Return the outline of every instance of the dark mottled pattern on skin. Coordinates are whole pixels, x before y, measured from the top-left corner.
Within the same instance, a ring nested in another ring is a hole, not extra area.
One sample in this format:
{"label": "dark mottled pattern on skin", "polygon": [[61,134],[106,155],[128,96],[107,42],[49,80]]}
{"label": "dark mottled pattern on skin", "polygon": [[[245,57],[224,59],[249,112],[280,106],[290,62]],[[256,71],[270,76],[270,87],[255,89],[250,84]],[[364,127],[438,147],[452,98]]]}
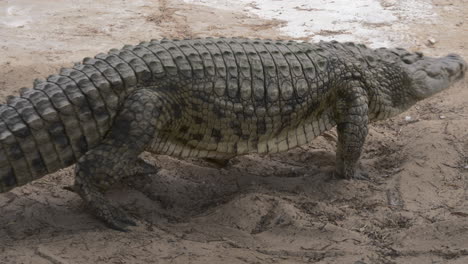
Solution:
{"label": "dark mottled pattern on skin", "polygon": [[332,127],[337,126],[338,138],[335,175],[344,178],[362,178],[366,175],[356,170],[370,121],[379,120],[401,113],[416,102],[444,89],[463,76],[467,65],[457,54],[439,58],[432,58],[400,49],[370,49],[360,44],[351,43],[323,42],[315,44],[289,41],[213,38],[188,40],[154,40],[101,53],[44,80],[36,80],[32,89],[22,88],[19,96],[9,96],[6,103],[0,107],[0,192],[4,192],[70,165],[76,163],[76,180],[74,189],[85,201],[93,213],[112,228],[123,230],[134,223],[124,211],[111,205],[102,194],[123,177],[144,173],[156,173],[155,169],[137,156],[144,151],[181,157],[194,157],[217,161],[225,161],[235,156],[250,153],[273,153],[290,149],[307,143]]}

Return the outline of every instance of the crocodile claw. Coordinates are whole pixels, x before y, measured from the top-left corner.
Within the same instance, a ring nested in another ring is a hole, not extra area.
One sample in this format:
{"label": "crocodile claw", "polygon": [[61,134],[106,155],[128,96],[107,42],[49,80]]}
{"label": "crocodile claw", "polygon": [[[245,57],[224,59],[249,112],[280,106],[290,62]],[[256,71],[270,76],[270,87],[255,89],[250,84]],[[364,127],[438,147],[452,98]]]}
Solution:
{"label": "crocodile claw", "polygon": [[363,170],[357,170],[351,175],[344,175],[336,171],[332,172],[332,178],[342,179],[353,180],[363,180],[368,181],[372,180],[370,178],[369,173]]}
{"label": "crocodile claw", "polygon": [[108,201],[100,200],[99,202],[95,201],[88,203],[88,206],[95,216],[104,222],[108,226],[113,229],[124,232],[130,231],[128,229],[129,226],[135,226],[137,225],[126,212],[118,207],[111,205]]}
{"label": "crocodile claw", "polygon": [[352,177],[350,178],[352,179],[359,180],[363,180],[370,181],[370,177],[368,173],[369,172],[363,171],[356,171]]}

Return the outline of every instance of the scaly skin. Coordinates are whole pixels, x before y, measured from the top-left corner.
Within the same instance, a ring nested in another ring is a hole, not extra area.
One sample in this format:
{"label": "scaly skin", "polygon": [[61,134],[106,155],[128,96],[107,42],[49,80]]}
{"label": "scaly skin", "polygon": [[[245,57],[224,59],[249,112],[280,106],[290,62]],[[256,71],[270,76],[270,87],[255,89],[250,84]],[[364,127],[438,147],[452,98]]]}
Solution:
{"label": "scaly skin", "polygon": [[5,105],[0,106],[0,191],[4,192],[62,168],[76,163],[76,180],[74,188],[97,217],[115,229],[123,230],[135,223],[121,210],[112,206],[103,196],[103,192],[124,176],[154,172],[153,168],[137,157],[144,151],[183,157],[193,157],[221,160],[248,153],[273,153],[290,149],[307,143],[332,127],[337,126],[338,136],[336,175],[343,178],[362,178],[356,167],[367,133],[369,121],[384,119],[401,113],[416,102],[448,87],[466,72],[466,63],[457,55],[436,59],[398,49],[382,49],[374,50],[353,43],[323,42],[317,44],[264,40],[234,39],[222,39],[168,40],[145,42],[85,59],[82,63],[51,76],[45,81],[36,81],[33,89],[23,89],[19,97],[9,97]]}

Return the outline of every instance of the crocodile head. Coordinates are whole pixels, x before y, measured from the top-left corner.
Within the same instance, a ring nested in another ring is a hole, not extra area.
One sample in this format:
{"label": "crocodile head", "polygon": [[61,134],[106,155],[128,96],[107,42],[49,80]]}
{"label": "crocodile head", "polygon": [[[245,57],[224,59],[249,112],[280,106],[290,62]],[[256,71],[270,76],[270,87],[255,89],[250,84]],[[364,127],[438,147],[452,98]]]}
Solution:
{"label": "crocodile head", "polygon": [[380,120],[400,114],[416,103],[449,87],[455,82],[463,78],[468,68],[468,64],[458,55],[452,54],[439,58],[434,58],[425,56],[421,53],[411,53],[403,49],[398,49],[390,50],[382,49],[378,51],[387,57],[392,58],[388,67],[380,69],[376,78],[377,83],[385,84],[377,86],[378,96],[373,96],[374,99],[370,101],[370,114],[371,120]]}
{"label": "crocodile head", "polygon": [[403,65],[410,78],[409,94],[414,96],[413,100],[418,101],[422,100],[451,86],[454,82],[463,78],[465,73],[467,70],[467,62],[460,56],[455,54],[451,54],[444,57],[438,58],[434,58],[422,56],[419,59],[409,63],[407,62]]}

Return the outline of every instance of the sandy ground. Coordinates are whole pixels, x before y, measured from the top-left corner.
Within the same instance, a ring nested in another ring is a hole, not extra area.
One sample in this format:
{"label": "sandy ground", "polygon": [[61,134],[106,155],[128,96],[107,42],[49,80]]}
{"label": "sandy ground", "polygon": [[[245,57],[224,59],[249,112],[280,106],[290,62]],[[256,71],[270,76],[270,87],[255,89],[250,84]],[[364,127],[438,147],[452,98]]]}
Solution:
{"label": "sandy ground", "polygon": [[[110,192],[109,197],[128,211],[138,222],[138,226],[126,233],[110,230],[87,213],[79,197],[62,188],[74,181],[71,167],[0,196],[0,263],[309,263],[468,263],[468,83],[466,79],[454,87],[418,104],[402,115],[371,126],[362,161],[371,174],[371,181],[345,181],[329,180],[326,175],[334,166],[336,133],[332,131],[308,145],[289,152],[261,157],[253,155],[236,158],[224,169],[198,160],[181,160],[164,156],[143,155],[148,161],[163,167],[157,175],[128,180]],[[78,0],[74,1],[17,0],[0,2],[0,73],[0,97],[15,93],[22,86],[31,86],[32,80],[57,72],[59,68],[112,48],[153,38],[169,37],[174,38],[214,36],[240,36],[270,38],[289,38],[279,29],[286,22],[262,19],[244,12],[221,10],[172,0],[144,1]],[[412,21],[403,33],[412,40],[407,48],[436,56],[455,51],[468,59],[468,1],[440,0],[432,7],[438,18],[437,22]],[[394,1],[380,1],[384,7],[391,8]],[[429,37],[437,41],[436,45],[426,45]]]}

